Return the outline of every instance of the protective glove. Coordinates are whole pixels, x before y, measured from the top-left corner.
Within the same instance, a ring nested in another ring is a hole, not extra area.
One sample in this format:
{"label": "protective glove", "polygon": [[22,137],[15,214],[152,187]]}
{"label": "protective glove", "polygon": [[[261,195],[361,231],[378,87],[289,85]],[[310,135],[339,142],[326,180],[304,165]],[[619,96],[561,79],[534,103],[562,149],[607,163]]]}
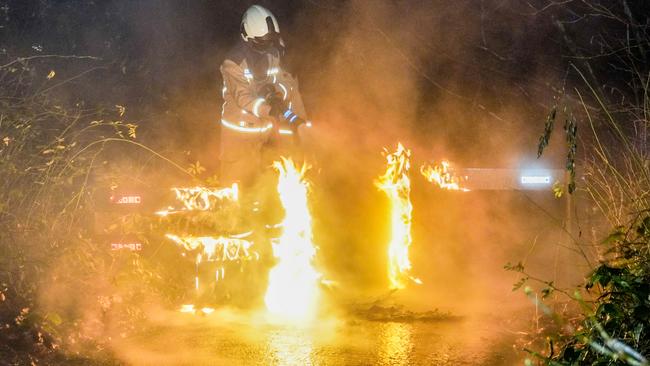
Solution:
{"label": "protective glove", "polygon": [[284,112],[288,110],[288,106],[281,96],[276,94],[271,94],[265,97],[266,101],[269,105],[271,107],[269,113],[270,116],[276,118],[277,120],[281,120]]}
{"label": "protective glove", "polygon": [[282,96],[277,90],[273,84],[267,84],[261,88],[260,93],[264,98],[266,102],[271,108],[269,112],[269,115],[279,120],[283,112],[287,109],[287,105],[283,100]]}
{"label": "protective glove", "polygon": [[301,125],[305,123],[306,123],[306,121],[300,117],[291,110],[290,109],[286,109],[283,113],[282,115],[283,119],[287,122],[291,129],[295,131]]}
{"label": "protective glove", "polygon": [[301,118],[292,111],[285,100],[283,100],[282,95],[272,84],[268,84],[261,88],[261,91],[267,103],[268,103],[271,108],[269,112],[270,116],[275,118],[279,121],[285,123],[292,131],[296,131],[298,127],[306,122],[305,120]]}

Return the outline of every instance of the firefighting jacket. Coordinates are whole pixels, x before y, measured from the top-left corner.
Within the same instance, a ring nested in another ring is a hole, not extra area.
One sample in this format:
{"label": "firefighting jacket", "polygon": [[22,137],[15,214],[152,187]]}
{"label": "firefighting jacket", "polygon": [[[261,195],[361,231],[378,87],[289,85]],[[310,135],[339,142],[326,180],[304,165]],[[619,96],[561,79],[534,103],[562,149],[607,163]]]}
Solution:
{"label": "firefighting jacket", "polygon": [[291,130],[287,126],[287,121],[278,120],[269,115],[271,107],[262,94],[265,88],[271,85],[281,94],[292,113],[306,120],[303,102],[299,93],[297,81],[280,66],[280,52],[276,50],[264,53],[257,52],[241,41],[226,57],[220,68],[223,79],[223,87],[222,91],[224,103],[222,109],[221,121],[222,127],[243,133],[265,133],[276,126],[282,134],[291,134]]}

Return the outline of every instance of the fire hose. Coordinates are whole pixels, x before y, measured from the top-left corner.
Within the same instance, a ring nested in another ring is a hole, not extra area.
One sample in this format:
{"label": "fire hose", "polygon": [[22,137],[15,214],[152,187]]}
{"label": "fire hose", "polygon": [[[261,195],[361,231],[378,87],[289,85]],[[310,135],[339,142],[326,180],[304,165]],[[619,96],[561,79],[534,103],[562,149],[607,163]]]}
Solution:
{"label": "fire hose", "polygon": [[286,126],[293,136],[294,142],[298,146],[300,143],[300,138],[298,132],[298,127],[308,122],[296,114],[291,108],[290,104],[286,101],[281,93],[276,88],[273,84],[268,84],[262,88],[262,94],[267,102],[271,107],[269,115],[273,117],[283,125]]}

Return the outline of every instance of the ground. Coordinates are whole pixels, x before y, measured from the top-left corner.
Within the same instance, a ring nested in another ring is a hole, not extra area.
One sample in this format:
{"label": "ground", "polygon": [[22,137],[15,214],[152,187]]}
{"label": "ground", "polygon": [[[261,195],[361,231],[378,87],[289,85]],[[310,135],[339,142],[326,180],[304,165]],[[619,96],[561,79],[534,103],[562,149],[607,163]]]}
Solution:
{"label": "ground", "polygon": [[117,339],[112,345],[117,357],[128,364],[139,365],[417,365],[506,365],[521,364],[525,355],[512,346],[519,336],[516,330],[519,325],[505,314],[480,314],[455,319],[427,322],[386,322],[358,320],[322,319],[309,327],[301,326],[275,325],[264,322],[262,318],[255,315],[226,311],[219,311],[204,317],[186,314],[159,314],[148,332],[131,337]]}

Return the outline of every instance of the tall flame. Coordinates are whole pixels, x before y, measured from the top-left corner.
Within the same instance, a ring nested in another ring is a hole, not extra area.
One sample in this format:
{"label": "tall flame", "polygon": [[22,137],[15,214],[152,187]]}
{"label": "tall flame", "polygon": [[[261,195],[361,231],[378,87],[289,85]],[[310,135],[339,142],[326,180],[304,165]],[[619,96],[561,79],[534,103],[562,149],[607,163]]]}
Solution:
{"label": "tall flame", "polygon": [[299,170],[291,159],[281,158],[283,160],[274,162],[273,166],[279,173],[277,189],[285,214],[282,224],[282,234],[273,244],[273,253],[278,262],[271,270],[269,274],[269,282],[265,297],[265,303],[269,312],[285,321],[302,321],[307,320],[314,315],[315,307],[318,296],[318,280],[320,275],[311,264],[317,250],[312,241],[312,221],[308,206],[308,183],[303,176],[308,168],[305,164]]}
{"label": "tall flame", "polygon": [[420,169],[421,174],[430,182],[437,184],[441,189],[452,190],[468,191],[470,190],[460,186],[461,179],[458,176],[454,175],[451,169],[451,164],[447,161],[443,160],[440,165],[423,165]]}
{"label": "tall flame", "polygon": [[386,172],[375,181],[375,185],[385,193],[390,200],[391,212],[391,227],[392,231],[388,251],[388,272],[391,289],[401,289],[405,287],[408,279],[412,280],[417,283],[422,283],[419,279],[410,276],[411,264],[409,258],[409,248],[412,242],[411,229],[412,205],[410,199],[410,181],[408,173],[410,166],[410,152],[400,142],[395,153],[385,153],[388,165]]}

